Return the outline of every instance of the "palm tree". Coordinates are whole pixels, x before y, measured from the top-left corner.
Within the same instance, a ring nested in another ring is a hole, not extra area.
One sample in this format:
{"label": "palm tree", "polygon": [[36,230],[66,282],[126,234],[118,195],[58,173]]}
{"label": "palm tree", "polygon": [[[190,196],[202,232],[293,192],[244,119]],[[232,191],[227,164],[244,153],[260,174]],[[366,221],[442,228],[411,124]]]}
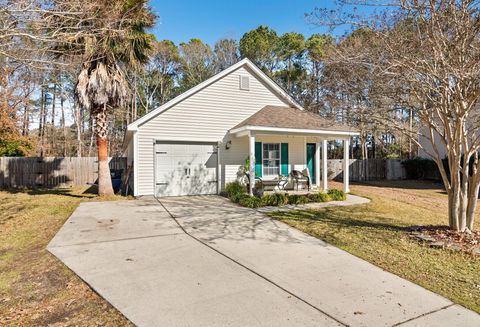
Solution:
{"label": "palm tree", "polygon": [[92,20],[96,26],[91,29],[94,33],[82,39],[83,62],[76,86],[75,92],[78,103],[91,113],[95,123],[95,133],[98,151],[98,195],[105,195],[113,194],[111,179],[108,161],[108,133],[109,117],[112,111],[125,105],[130,97],[130,92],[125,75],[124,69],[138,66],[148,61],[148,53],[154,39],[153,35],[147,33],[146,29],[153,26],[156,18],[147,5],[147,0],[112,0],[108,1],[99,1],[99,7],[94,11],[98,18]]}

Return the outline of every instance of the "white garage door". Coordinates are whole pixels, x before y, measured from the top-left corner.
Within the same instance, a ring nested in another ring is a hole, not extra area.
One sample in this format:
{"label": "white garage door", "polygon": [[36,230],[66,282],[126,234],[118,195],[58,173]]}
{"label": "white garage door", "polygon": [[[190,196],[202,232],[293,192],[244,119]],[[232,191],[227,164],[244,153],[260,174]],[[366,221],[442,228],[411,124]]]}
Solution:
{"label": "white garage door", "polygon": [[186,195],[217,194],[217,150],[215,145],[209,144],[163,143],[156,143],[156,172],[155,179],[157,196],[173,196]]}

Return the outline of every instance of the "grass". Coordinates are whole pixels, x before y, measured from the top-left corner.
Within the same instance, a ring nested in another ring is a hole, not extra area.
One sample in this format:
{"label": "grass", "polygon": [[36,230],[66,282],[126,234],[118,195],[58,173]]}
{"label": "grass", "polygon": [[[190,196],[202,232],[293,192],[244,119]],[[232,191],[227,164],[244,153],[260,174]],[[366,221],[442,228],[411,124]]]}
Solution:
{"label": "grass", "polygon": [[57,190],[14,192],[0,191],[0,325],[17,326],[75,326],[87,324],[93,326],[131,326],[130,322],[109,304],[95,293],[72,272],[46,250],[46,246],[66,220],[79,204],[86,201],[116,200],[120,197],[100,198],[94,195],[83,193],[84,189],[69,189],[67,190]]}
{"label": "grass", "polygon": [[447,197],[438,184],[407,181],[398,182],[380,182],[367,185],[352,185],[352,193],[370,198],[372,203],[350,207],[337,207],[315,210],[270,213],[271,216],[307,233],[323,240],[370,262],[386,270],[444,296],[455,302],[480,313],[480,258],[468,254],[439,249],[430,248],[410,238],[408,228],[413,225],[445,225],[447,221]]}

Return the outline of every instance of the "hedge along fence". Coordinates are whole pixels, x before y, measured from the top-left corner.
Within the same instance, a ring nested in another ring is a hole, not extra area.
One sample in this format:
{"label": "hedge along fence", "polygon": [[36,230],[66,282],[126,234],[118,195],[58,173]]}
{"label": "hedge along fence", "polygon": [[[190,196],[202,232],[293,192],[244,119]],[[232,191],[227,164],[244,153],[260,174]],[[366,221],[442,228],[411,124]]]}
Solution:
{"label": "hedge along fence", "polygon": [[[442,181],[441,173],[435,161],[431,159],[423,158],[416,158],[402,161],[402,165],[403,165],[406,171],[406,178],[411,179],[421,179],[438,181]],[[444,158],[442,161],[443,165],[448,177],[449,175],[449,170],[448,159]],[[473,157],[469,165],[473,165]]]}
{"label": "hedge along fence", "polygon": [[[97,181],[98,177],[98,161],[96,157],[0,157],[0,188],[48,188],[78,186],[86,185]],[[126,158],[119,157],[109,159],[110,169],[115,170],[126,169],[127,163]]]}

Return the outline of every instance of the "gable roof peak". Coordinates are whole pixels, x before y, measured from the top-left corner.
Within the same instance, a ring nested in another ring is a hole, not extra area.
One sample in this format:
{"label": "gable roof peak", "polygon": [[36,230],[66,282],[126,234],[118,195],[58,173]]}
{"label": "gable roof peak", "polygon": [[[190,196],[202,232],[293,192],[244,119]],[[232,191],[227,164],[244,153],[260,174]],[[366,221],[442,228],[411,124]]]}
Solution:
{"label": "gable roof peak", "polygon": [[302,106],[295,101],[287,92],[268,76],[248,58],[243,58],[238,62],[188,90],[169,101],[128,125],[127,127],[127,131],[136,131],[140,125],[141,125],[160,114],[164,111],[194,94],[224,77],[242,67],[245,66],[249,67],[254,74],[261,80],[267,84],[278,95],[289,103],[293,107],[303,110]]}

